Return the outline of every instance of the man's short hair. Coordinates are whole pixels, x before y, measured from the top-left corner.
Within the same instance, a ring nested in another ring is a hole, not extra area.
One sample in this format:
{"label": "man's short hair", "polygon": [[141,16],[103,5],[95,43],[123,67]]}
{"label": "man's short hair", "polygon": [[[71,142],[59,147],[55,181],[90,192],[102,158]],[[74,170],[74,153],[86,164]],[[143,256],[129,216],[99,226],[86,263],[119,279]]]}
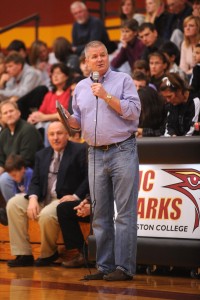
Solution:
{"label": "man's short hair", "polygon": [[73,8],[80,7],[87,10],[87,6],[85,5],[86,4],[80,1],[76,1],[74,2],[70,5],[70,8],[71,12]]}
{"label": "man's short hair", "polygon": [[86,57],[87,57],[87,53],[90,48],[95,48],[103,46],[106,50],[107,53],[107,49],[105,45],[100,41],[92,41],[87,44],[86,45],[84,50],[85,56]]}
{"label": "man's short hair", "polygon": [[19,110],[18,106],[16,102],[12,102],[8,99],[6,100],[4,100],[4,101],[0,103],[0,115],[1,113],[2,107],[7,104],[11,104],[16,110]]}
{"label": "man's short hair", "polygon": [[133,72],[132,77],[133,80],[142,81],[146,81],[147,84],[149,81],[148,77],[144,72],[137,70]]}
{"label": "man's short hair", "polygon": [[13,52],[6,57],[5,62],[6,64],[12,62],[16,64],[21,64],[23,66],[25,62],[25,59],[19,54],[21,53],[19,53],[15,51],[16,52]]}
{"label": "man's short hair", "polygon": [[145,30],[146,29],[150,29],[151,32],[152,30],[152,32],[156,30],[156,28],[154,24],[149,22],[145,22],[143,23],[139,26],[139,27],[138,31],[141,32]]}
{"label": "man's short hair", "polygon": [[14,40],[8,45],[7,50],[8,51],[15,51],[19,52],[22,48],[25,52],[26,50],[26,46],[24,42],[20,40],[16,40],[18,39]]}

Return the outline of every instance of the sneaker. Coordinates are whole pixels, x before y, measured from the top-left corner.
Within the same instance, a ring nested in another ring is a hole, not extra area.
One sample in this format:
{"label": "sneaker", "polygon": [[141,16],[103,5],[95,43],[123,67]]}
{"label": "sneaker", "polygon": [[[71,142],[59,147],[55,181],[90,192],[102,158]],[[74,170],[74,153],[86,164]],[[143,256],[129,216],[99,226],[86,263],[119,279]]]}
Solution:
{"label": "sneaker", "polygon": [[134,277],[127,274],[120,269],[116,269],[115,271],[103,276],[103,279],[107,281],[121,281],[132,280],[133,278]]}
{"label": "sneaker", "polygon": [[10,267],[20,267],[33,266],[34,264],[34,259],[32,255],[20,255],[15,258],[17,259],[12,260],[8,260],[7,265]]}
{"label": "sneaker", "polygon": [[0,207],[0,223],[5,226],[8,226],[8,222],[7,213],[5,208]]}
{"label": "sneaker", "polygon": [[59,255],[57,251],[52,255],[52,256],[44,258],[40,258],[40,257],[35,261],[35,265],[36,267],[49,266],[53,264],[59,257]]}
{"label": "sneaker", "polygon": [[60,264],[64,267],[67,268],[76,268],[83,267],[85,265],[85,261],[82,253],[78,253],[78,254],[74,256],[75,257],[68,261],[64,261]]}
{"label": "sneaker", "polygon": [[97,271],[97,272],[93,274],[85,275],[84,278],[86,280],[103,280],[103,277],[107,274],[100,271]]}

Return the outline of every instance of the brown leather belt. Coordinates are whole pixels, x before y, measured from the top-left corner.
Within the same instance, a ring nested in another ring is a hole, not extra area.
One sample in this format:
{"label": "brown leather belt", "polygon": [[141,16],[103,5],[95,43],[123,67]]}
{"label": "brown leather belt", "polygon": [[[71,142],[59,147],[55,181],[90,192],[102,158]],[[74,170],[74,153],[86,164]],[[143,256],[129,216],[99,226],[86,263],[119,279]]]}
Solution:
{"label": "brown leather belt", "polygon": [[124,142],[132,139],[135,138],[135,134],[132,134],[130,137],[120,142],[112,143],[114,144],[104,145],[98,146],[94,146],[95,149],[98,149],[103,151],[107,151],[114,146],[118,146],[122,143]]}

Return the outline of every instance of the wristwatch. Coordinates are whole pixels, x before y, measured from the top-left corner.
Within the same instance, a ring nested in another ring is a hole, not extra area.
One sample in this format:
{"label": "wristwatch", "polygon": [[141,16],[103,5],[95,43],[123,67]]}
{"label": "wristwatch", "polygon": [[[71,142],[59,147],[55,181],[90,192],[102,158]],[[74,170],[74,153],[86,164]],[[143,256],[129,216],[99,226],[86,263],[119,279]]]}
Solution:
{"label": "wristwatch", "polygon": [[106,96],[106,102],[109,103],[112,98],[112,95],[108,94]]}

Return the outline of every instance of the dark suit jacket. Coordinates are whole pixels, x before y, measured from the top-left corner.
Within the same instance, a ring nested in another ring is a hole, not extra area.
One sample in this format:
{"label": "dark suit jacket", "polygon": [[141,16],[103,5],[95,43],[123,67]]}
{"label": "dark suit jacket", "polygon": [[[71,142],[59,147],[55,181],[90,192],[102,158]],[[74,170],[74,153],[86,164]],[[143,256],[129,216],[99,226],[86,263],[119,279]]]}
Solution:
{"label": "dark suit jacket", "polygon": [[[68,141],[64,151],[58,172],[56,188],[57,196],[59,200],[62,196],[76,194],[80,199],[84,199],[89,192],[88,176],[87,155],[87,149],[85,144],[81,144],[75,143]],[[31,182],[26,197],[33,194],[38,196],[38,201],[43,201],[45,198],[47,192],[48,174],[49,167],[51,163],[51,159],[53,154],[53,149],[50,147],[48,147],[36,153],[35,165]]]}

